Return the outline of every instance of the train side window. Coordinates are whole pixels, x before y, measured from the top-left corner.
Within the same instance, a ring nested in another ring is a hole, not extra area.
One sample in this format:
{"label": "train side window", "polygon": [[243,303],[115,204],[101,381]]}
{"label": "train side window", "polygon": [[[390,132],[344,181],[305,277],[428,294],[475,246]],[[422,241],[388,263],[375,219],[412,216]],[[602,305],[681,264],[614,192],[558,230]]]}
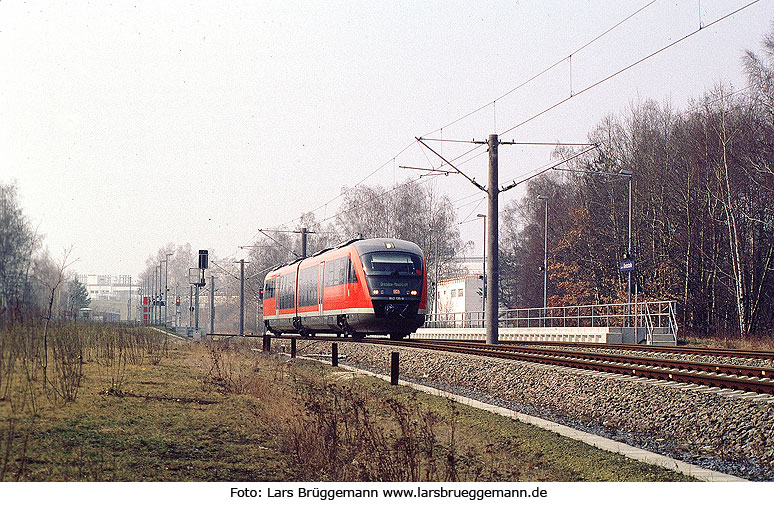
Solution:
{"label": "train side window", "polygon": [[317,302],[317,265],[300,271],[299,276],[299,307],[315,305]]}
{"label": "train side window", "polygon": [[351,258],[352,257],[347,257],[348,277],[348,283],[358,283],[357,276],[354,266],[354,263]]}
{"label": "train side window", "polygon": [[326,261],[324,269],[324,286],[328,287],[335,286],[335,261]]}
{"label": "train side window", "polygon": [[337,260],[337,285],[346,284],[347,274],[347,263],[348,257],[344,257]]}
{"label": "train side window", "polygon": [[265,281],[264,290],[264,299],[271,299],[275,297],[275,278],[270,278]]}
{"label": "train side window", "polygon": [[349,265],[350,260],[348,256],[332,260],[325,263],[325,282],[324,284],[326,287],[342,285],[347,283],[350,268]]}
{"label": "train side window", "polygon": [[295,273],[292,273],[281,276],[280,286],[279,309],[292,309],[295,305],[295,285],[296,277]]}

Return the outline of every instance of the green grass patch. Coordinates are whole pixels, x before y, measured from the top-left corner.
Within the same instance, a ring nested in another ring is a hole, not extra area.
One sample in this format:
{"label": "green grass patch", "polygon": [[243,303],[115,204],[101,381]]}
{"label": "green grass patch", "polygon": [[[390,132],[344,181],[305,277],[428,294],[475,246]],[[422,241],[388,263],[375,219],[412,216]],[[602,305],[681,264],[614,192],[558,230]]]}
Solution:
{"label": "green grass patch", "polygon": [[606,481],[659,481],[686,480],[685,476],[612,454],[523,423],[367,377],[352,375],[317,363],[301,361],[288,362],[254,352],[254,341],[230,341],[153,345],[153,361],[137,349],[126,362],[102,360],[99,346],[84,354],[83,373],[76,399],[65,402],[43,386],[40,374],[23,374],[18,362],[13,377],[5,376],[10,392],[0,400],[0,474],[5,481],[412,481]]}

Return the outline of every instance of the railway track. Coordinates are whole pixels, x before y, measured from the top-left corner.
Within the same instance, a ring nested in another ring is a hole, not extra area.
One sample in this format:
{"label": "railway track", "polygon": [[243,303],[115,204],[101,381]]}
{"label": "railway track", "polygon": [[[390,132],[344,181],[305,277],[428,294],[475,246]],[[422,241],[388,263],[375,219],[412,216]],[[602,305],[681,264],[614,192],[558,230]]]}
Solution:
{"label": "railway track", "polygon": [[[615,373],[655,379],[675,381],[761,393],[774,394],[774,368],[672,359],[631,355],[616,355],[608,352],[602,353],[561,349],[549,349],[514,345],[488,345],[480,343],[434,343],[425,341],[421,343],[416,343],[415,347],[534,362]],[[410,342],[400,344],[411,346]]]}
{"label": "railway track", "polygon": [[[469,341],[416,340],[409,339],[398,341],[370,337],[357,342],[421,349],[424,349],[539,363],[672,381],[759,393],[774,394],[774,368],[674,358],[663,358],[632,354],[616,354],[615,350],[667,353],[686,356],[701,355],[748,358],[771,359],[774,354],[765,352],[696,348],[619,345],[590,345],[586,343],[554,343],[556,348],[520,343],[506,343],[495,345]],[[300,339],[331,341],[350,341],[351,339],[319,336],[312,338],[296,337]],[[573,344],[582,345],[583,349],[573,349]],[[259,334],[246,337],[264,337]],[[282,338],[294,337],[283,334]]]}
{"label": "railway track", "polygon": [[630,351],[644,353],[663,353],[679,355],[684,355],[718,357],[753,359],[774,361],[774,352],[769,351],[743,350],[681,346],[636,345],[618,344],[563,342],[506,342],[500,343],[507,345],[556,346],[581,348],[581,347],[602,349],[616,351]]}

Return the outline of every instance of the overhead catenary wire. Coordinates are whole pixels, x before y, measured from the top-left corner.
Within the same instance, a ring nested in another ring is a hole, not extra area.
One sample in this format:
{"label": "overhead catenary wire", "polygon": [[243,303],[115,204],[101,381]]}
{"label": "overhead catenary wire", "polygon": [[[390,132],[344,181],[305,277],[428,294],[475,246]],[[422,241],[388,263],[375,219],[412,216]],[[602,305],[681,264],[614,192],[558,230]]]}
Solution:
{"label": "overhead catenary wire", "polygon": [[761,1],[759,0],[755,0],[728,13],[672,42],[626,66],[593,83],[561,100],[532,116],[505,130],[497,135],[503,135],[512,131],[532,121],[572,99],[604,83],[676,45],[704,30],[746,9]]}
{"label": "overhead catenary wire", "polygon": [[504,186],[500,189],[500,194],[507,191],[530,179],[556,168],[560,165],[579,157],[588,152],[598,149],[598,145],[592,145],[592,146],[560,161],[555,163],[544,165],[544,166],[529,172],[523,174],[519,180],[514,179],[511,184]]}
{"label": "overhead catenary wire", "polygon": [[258,232],[262,234],[272,241],[298,258],[302,257],[294,251],[270,236],[262,229],[258,229]]}
{"label": "overhead catenary wire", "polygon": [[236,279],[239,280],[240,278],[221,266],[214,261],[215,260],[210,259],[209,262],[217,267],[227,274]]}
{"label": "overhead catenary wire", "polygon": [[580,52],[609,33],[628,21],[647,8],[654,4],[658,0],[652,0],[638,9],[592,39],[573,51],[567,56],[563,57],[555,62],[496,98],[447,124],[422,136],[423,137],[433,134],[451,126],[493,105],[497,102],[507,97],[566,61],[573,55]]}
{"label": "overhead catenary wire", "polygon": [[[438,128],[427,133],[421,137],[424,137],[438,132],[442,133],[444,129],[449,127],[469,117],[512,94],[518,90],[554,68],[564,62],[568,57],[563,58],[539,72],[525,81],[520,83],[491,101]],[[573,51],[570,55],[578,53],[602,38],[609,33],[628,21],[653,4],[657,0],[652,0],[619,21]],[[356,183],[353,187],[357,187],[387,166],[394,160],[413,146],[417,142],[413,141],[407,145],[394,155],[387,161],[368,174]],[[343,196],[347,193],[343,191],[323,204],[308,212],[314,213],[325,208]],[[259,233],[255,233],[248,242],[252,242]],[[323,217],[325,222],[337,215],[330,217]],[[474,151],[482,147],[477,146],[470,151]]]}
{"label": "overhead catenary wire", "polygon": [[[755,0],[709,23],[661,48],[576,92],[572,92],[572,83],[570,87],[570,95],[550,106],[503,131],[498,135],[504,135],[530,122],[578,96],[668,49],[694,35],[703,29],[708,28],[761,1]],[[426,137],[449,127],[503,99],[562,63],[603,37],[655,3],[656,0],[652,0],[644,5],[566,56],[507,91],[493,100],[439,128],[431,131],[421,137]],[[391,163],[416,143],[412,142],[355,184],[353,188],[357,187]],[[332,199],[310,211],[313,213],[329,205],[346,194],[346,191],[342,191]],[[451,160],[454,161],[483,147],[479,145]],[[324,222],[340,216],[343,211],[322,220]],[[415,183],[417,180],[410,180],[400,186]],[[399,187],[395,187],[383,193],[382,195],[390,193]],[[472,159],[484,153],[480,153],[470,158]],[[259,234],[255,233],[251,241]],[[446,165],[441,163],[440,167]]]}
{"label": "overhead catenary wire", "polygon": [[459,222],[458,221],[458,225],[465,224],[463,223],[468,223],[468,219],[473,213],[477,211],[481,204],[486,201],[487,197],[485,196],[475,203],[475,206],[465,218]]}

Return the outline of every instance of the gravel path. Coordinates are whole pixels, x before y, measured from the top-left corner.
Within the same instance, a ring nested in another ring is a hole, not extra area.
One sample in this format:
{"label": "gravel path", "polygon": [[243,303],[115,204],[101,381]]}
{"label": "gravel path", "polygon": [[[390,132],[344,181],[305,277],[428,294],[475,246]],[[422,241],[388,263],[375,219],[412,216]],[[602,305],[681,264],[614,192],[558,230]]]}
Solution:
{"label": "gravel path", "polygon": [[[639,379],[567,368],[441,352],[400,348],[400,372],[402,378],[560,423],[721,472],[759,481],[774,481],[774,397],[765,395],[740,397],[718,394],[716,389],[688,386],[677,383]],[[389,355],[397,349],[385,346],[342,342],[339,346],[340,362],[389,375]],[[331,343],[298,340],[298,354],[330,354]],[[286,350],[290,349],[289,341],[275,338],[272,342],[274,351],[283,345]]]}

